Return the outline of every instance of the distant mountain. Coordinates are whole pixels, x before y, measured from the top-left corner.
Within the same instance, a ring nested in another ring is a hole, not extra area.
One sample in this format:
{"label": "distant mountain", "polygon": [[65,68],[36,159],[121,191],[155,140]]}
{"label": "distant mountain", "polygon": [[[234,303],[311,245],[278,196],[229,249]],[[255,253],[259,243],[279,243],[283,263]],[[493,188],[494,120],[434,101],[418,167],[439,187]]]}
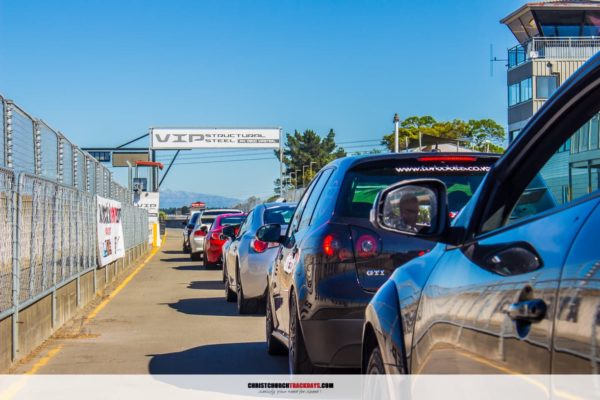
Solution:
{"label": "distant mountain", "polygon": [[241,202],[240,199],[231,198],[220,196],[184,191],[176,191],[168,189],[160,189],[160,209],[176,207],[188,206],[193,202],[200,201],[206,203],[207,207],[211,208],[218,207],[231,207]]}

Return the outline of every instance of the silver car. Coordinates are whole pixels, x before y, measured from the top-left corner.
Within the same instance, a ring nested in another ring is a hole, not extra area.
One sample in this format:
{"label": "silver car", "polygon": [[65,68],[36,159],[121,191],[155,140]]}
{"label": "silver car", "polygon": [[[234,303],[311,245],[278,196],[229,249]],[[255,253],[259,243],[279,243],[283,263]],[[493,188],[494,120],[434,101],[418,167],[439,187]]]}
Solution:
{"label": "silver car", "polygon": [[[223,269],[226,300],[230,302],[237,300],[238,312],[242,314],[254,313],[264,309],[264,303],[267,286],[267,277],[268,271],[276,256],[278,244],[263,242],[255,238],[256,230],[265,224],[274,223],[282,225],[282,234],[284,234],[295,210],[296,203],[267,203],[256,206],[248,215],[245,220],[239,228],[239,232],[223,248]],[[230,235],[233,228],[229,226],[229,233]],[[223,234],[227,232],[225,227]]]}
{"label": "silver car", "polygon": [[242,211],[238,209],[208,209],[202,211],[189,235],[190,255],[192,261],[200,261],[204,250],[204,240],[207,233],[216,217],[221,214],[236,213],[242,213]]}
{"label": "silver car", "polygon": [[183,222],[184,227],[183,232],[183,245],[182,249],[184,253],[190,253],[191,249],[190,241],[190,237],[198,219],[200,215],[200,211],[195,211],[187,218],[185,222]]}

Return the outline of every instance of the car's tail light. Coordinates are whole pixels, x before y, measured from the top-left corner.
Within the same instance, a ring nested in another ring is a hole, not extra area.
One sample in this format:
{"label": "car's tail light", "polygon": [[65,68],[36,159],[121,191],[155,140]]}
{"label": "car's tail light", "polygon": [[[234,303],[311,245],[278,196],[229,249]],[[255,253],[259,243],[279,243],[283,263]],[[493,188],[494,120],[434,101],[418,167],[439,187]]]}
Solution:
{"label": "car's tail light", "polygon": [[378,256],[380,253],[382,248],[381,237],[375,232],[365,228],[355,226],[351,226],[351,233],[353,241],[353,249],[358,261]]}
{"label": "car's tail light", "polygon": [[338,261],[343,262],[353,260],[354,256],[352,249],[349,245],[349,238],[343,236],[347,236],[342,233],[335,232],[326,234],[323,238],[322,245],[323,254],[330,260],[327,261]]}
{"label": "car's tail light", "polygon": [[198,230],[194,232],[194,236],[206,236],[206,232],[202,230]]}
{"label": "car's tail light", "polygon": [[377,255],[378,251],[378,242],[377,238],[373,235],[369,234],[362,234],[356,241],[355,247],[357,258],[368,258]]}
{"label": "car's tail light", "polygon": [[266,251],[269,248],[277,247],[279,243],[272,243],[266,242],[256,239],[252,239],[251,244],[252,249],[256,252],[258,253],[262,253]]}

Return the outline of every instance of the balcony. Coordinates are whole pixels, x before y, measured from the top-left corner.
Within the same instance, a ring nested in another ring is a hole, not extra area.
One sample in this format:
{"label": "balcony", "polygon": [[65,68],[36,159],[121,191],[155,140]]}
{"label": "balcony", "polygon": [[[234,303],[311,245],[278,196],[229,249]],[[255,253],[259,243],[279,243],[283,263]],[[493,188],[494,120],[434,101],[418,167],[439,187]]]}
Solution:
{"label": "balcony", "polygon": [[508,50],[508,68],[510,69],[534,59],[588,59],[600,50],[600,37],[538,37],[529,40]]}

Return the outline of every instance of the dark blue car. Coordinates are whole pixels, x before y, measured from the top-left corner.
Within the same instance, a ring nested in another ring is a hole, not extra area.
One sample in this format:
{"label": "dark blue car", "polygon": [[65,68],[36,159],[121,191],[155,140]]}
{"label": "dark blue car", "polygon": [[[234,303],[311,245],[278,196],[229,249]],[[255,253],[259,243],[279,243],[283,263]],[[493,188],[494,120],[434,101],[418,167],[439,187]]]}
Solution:
{"label": "dark blue car", "polygon": [[381,190],[399,181],[424,177],[436,177],[448,185],[449,215],[454,216],[465,205],[499,156],[494,154],[472,153],[394,153],[357,157],[347,157],[334,161],[319,171],[300,200],[285,235],[281,235],[281,225],[264,225],[257,233],[259,240],[281,243],[267,279],[266,325],[268,349],[270,353],[284,352],[287,348],[290,373],[310,373],[324,371],[320,368],[360,368],[362,331],[365,308],[375,292],[391,275],[398,266],[429,251],[434,246],[432,242],[415,238],[398,239],[396,234],[372,226],[369,217],[374,199]]}
{"label": "dark blue car", "polygon": [[[600,369],[600,208],[600,117],[600,56],[595,56],[559,88],[530,121],[504,155],[492,168],[468,204],[451,224],[448,218],[446,185],[437,179],[419,179],[392,185],[379,194],[372,211],[372,222],[380,229],[395,233],[400,241],[408,237],[438,242],[431,252],[401,266],[378,291],[366,309],[366,319],[363,331],[362,364],[364,373],[457,373],[472,374],[505,373],[545,374],[598,373]],[[417,203],[419,215],[415,222],[408,223],[410,211],[403,204]]]}

